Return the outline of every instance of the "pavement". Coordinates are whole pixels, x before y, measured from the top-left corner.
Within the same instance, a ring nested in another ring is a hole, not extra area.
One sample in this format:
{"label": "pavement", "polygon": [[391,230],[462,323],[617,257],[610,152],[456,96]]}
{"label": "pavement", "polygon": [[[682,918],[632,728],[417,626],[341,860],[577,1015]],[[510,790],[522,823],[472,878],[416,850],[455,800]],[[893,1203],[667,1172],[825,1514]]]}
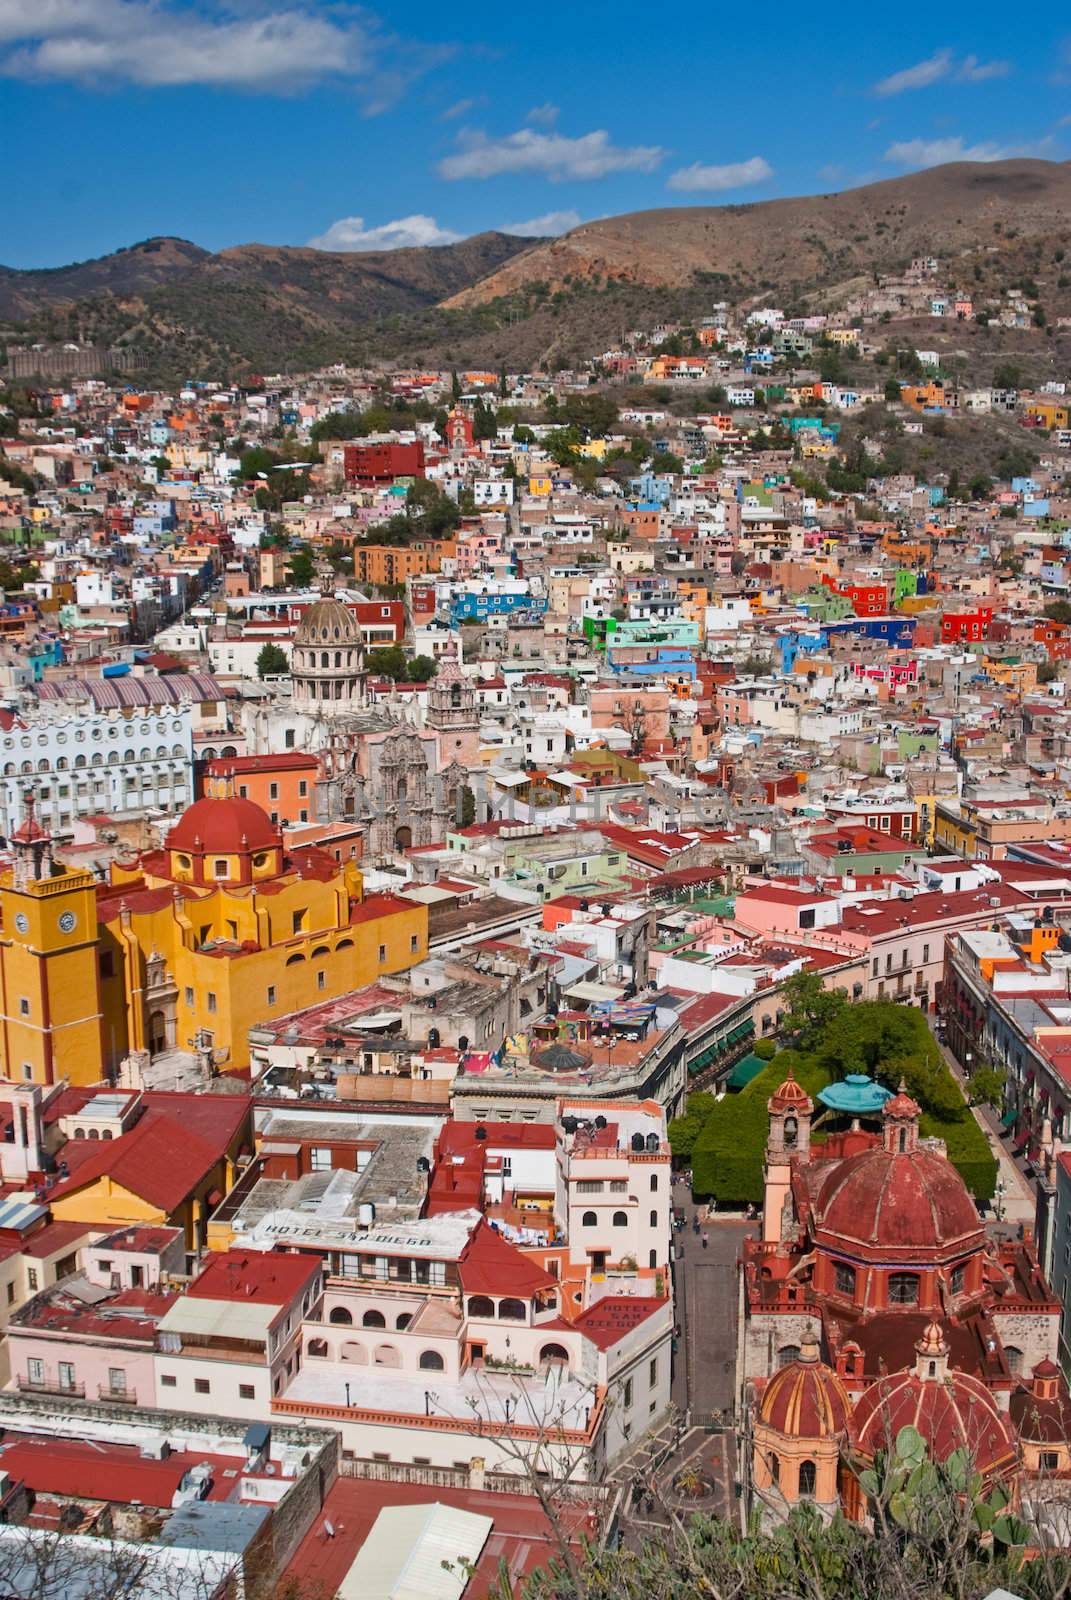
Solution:
{"label": "pavement", "polygon": [[[672,1202],[686,1213],[686,1228],[674,1234],[674,1281],[678,1324],[681,1331],[674,1363],[672,1391],[674,1411],[661,1428],[642,1439],[612,1476],[632,1489],[632,1505],[623,1526],[637,1539],[668,1521],[660,1500],[669,1498],[680,1511],[698,1510],[720,1517],[736,1516],[734,1407],[738,1294],[737,1259],[742,1241],[758,1224],[738,1218],[716,1216],[693,1230],[693,1219],[705,1217],[705,1208],[695,1206],[685,1183],[676,1183]],[[680,1498],[672,1488],[684,1470],[697,1468],[709,1487],[694,1497]]]}
{"label": "pavement", "polygon": [[[1012,1154],[1009,1140],[1003,1137],[999,1114],[991,1107],[982,1105],[970,1108],[986,1136],[992,1151],[998,1162],[1003,1190],[1001,1201],[1002,1216],[1000,1220],[1016,1227],[1021,1224],[1033,1225],[1036,1219],[1036,1190],[1025,1169],[1025,1162],[1019,1164]],[[938,1045],[942,1054],[959,1086],[966,1092],[966,1081],[963,1069],[949,1048],[938,1039]]]}

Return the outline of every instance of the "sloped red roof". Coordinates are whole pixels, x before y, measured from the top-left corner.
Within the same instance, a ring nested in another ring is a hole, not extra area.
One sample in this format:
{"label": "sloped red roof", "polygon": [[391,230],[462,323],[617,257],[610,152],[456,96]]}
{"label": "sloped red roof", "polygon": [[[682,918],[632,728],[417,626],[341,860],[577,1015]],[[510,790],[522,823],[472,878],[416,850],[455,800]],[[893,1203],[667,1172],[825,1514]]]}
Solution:
{"label": "sloped red roof", "polygon": [[557,1280],[494,1230],[485,1220],[481,1221],[471,1236],[459,1263],[459,1275],[463,1292],[525,1298],[542,1290],[558,1287]]}

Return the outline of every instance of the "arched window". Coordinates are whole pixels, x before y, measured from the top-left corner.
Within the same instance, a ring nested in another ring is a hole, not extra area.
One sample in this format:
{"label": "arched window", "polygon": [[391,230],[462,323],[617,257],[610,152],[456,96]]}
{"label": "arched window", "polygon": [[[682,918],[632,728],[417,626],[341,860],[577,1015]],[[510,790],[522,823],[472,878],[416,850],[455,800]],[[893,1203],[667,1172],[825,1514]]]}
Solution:
{"label": "arched window", "polygon": [[628,1217],[626,1212],[622,1211],[614,1211],[612,1221],[614,1227],[626,1227],[628,1223]]}
{"label": "arched window", "polygon": [[359,1364],[368,1364],[368,1356],[365,1347],[357,1341],[347,1340],[342,1344],[340,1352],[340,1359],[344,1362]]}
{"label": "arched window", "polygon": [[1015,1346],[1005,1346],[1005,1355],[1009,1371],[1013,1374],[1019,1374],[1023,1369],[1023,1351]]}
{"label": "arched window", "polygon": [[327,1356],[328,1352],[328,1348],[327,1341],[322,1338],[314,1338],[309,1340],[306,1349],[306,1353],[308,1357],[322,1358]]}
{"label": "arched window", "polygon": [[837,1293],[854,1298],[856,1282],[856,1273],[853,1266],[838,1261],[835,1265],[835,1286]]}
{"label": "arched window", "polygon": [[597,1216],[596,1212],[588,1210],[583,1213],[581,1221],[583,1227],[591,1227],[597,1225]]}
{"label": "arched window", "polygon": [[435,1371],[445,1371],[445,1364],[442,1355],[434,1350],[426,1350],[420,1353],[418,1365],[420,1370]]}
{"label": "arched window", "polygon": [[778,1353],[778,1367],[784,1367],[791,1363],[799,1360],[801,1351],[799,1345],[789,1344],[779,1348]]}
{"label": "arched window", "polygon": [[402,1331],[406,1329],[412,1320],[412,1315],[409,1313],[402,1313],[397,1316],[395,1325],[396,1331]]}
{"label": "arched window", "polygon": [[784,1127],[784,1145],[787,1147],[794,1147],[797,1141],[798,1129],[797,1119],[791,1115],[785,1118]]}
{"label": "arched window", "polygon": [[527,1309],[525,1303],[519,1299],[507,1298],[499,1302],[498,1314],[500,1319],[525,1321],[527,1316]]}
{"label": "arched window", "polygon": [[541,1348],[539,1358],[540,1365],[556,1363],[567,1364],[569,1359],[568,1352],[563,1346],[557,1343],[549,1343]]}
{"label": "arched window", "polygon": [[806,1459],[800,1463],[799,1472],[799,1493],[801,1497],[814,1495],[816,1487],[816,1466],[814,1460]]}
{"label": "arched window", "polygon": [[891,1273],[889,1280],[889,1303],[898,1305],[917,1304],[919,1297],[919,1277],[915,1273]]}
{"label": "arched window", "polygon": [[401,1363],[399,1353],[396,1347],[389,1345],[381,1345],[376,1347],[373,1356],[373,1365],[395,1368],[400,1367]]}
{"label": "arched window", "polygon": [[385,1328],[386,1324],[384,1315],[380,1312],[376,1310],[367,1310],[362,1317],[362,1324],[364,1327],[381,1329]]}
{"label": "arched window", "polygon": [[352,1316],[350,1312],[347,1308],[340,1306],[334,1306],[329,1315],[329,1322],[333,1324],[352,1325]]}
{"label": "arched window", "polygon": [[471,1317],[484,1318],[492,1318],[494,1314],[494,1303],[489,1297],[482,1295],[469,1296],[468,1305],[468,1313]]}

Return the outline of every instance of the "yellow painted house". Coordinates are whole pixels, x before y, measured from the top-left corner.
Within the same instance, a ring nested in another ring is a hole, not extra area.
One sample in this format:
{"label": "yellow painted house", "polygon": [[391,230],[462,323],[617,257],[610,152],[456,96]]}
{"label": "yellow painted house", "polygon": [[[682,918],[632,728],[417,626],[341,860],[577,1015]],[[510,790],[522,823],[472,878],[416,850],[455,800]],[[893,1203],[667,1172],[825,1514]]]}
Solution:
{"label": "yellow painted house", "polygon": [[106,1060],[114,1067],[128,1052],[209,1049],[226,1071],[248,1066],[248,1030],[257,1023],[340,996],[421,961],[427,955],[427,908],[388,894],[364,898],[361,874],[353,863],[339,864],[315,846],[286,851],[280,828],[251,800],[228,797],[196,801],[168,834],[163,851],[144,853],[130,867],[113,867],[111,884],[98,892],[102,1010]]}
{"label": "yellow painted house", "polygon": [[64,1092],[57,1108],[66,1140],[57,1153],[58,1180],[47,1196],[54,1218],[112,1230],[124,1226],[165,1224],[183,1229],[188,1250],[200,1250],[206,1245],[208,1218],[237,1179],[241,1161],[251,1159],[254,1151],[250,1095],[243,1093],[208,1094],[98,1090],[89,1095],[73,1089]]}

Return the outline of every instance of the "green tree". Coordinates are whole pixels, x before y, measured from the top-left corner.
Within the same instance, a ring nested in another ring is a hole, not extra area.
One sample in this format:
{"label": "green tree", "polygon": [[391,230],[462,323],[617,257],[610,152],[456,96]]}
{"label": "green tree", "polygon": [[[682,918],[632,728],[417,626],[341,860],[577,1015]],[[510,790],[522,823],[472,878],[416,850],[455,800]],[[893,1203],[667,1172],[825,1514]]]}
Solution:
{"label": "green tree", "polygon": [[310,586],[315,574],[315,565],[311,554],[306,548],[302,547],[292,553],[289,562],[290,579],[292,586],[299,588],[306,588]]}
{"label": "green tree", "polygon": [[476,810],[476,801],[474,791],[467,785],[462,785],[459,791],[460,816],[457,820],[457,825],[463,828],[471,826],[475,820]]}
{"label": "green tree", "polygon": [[660,475],[679,475],[683,470],[684,463],[680,456],[664,449],[658,449],[651,458],[651,472]]}
{"label": "green tree", "polygon": [[472,415],[473,441],[490,440],[497,437],[498,426],[495,412],[492,406],[481,398],[477,402]]}
{"label": "green tree", "polygon": [[698,1090],[688,1095],[687,1106],[683,1115],[670,1121],[668,1132],[669,1141],[674,1157],[685,1163],[691,1160],[695,1142],[717,1102],[713,1094]]}
{"label": "green tree", "polygon": [[884,385],[884,397],[887,402],[899,402],[901,397],[901,388],[899,380],[892,378],[888,378]]}
{"label": "green tree", "polygon": [[1071,602],[1064,600],[1055,600],[1045,605],[1043,612],[1045,617],[1058,623],[1065,624],[1071,622]]}
{"label": "green tree", "polygon": [[431,657],[420,655],[415,657],[408,663],[407,675],[411,682],[427,683],[436,675],[438,663]]}
{"label": "green tree", "polygon": [[263,679],[272,676],[285,675],[289,670],[289,664],[285,651],[276,644],[268,642],[262,648],[258,654],[256,662],[256,669],[258,678]]}
{"label": "green tree", "polygon": [[408,671],[408,664],[403,650],[398,644],[376,648],[368,652],[365,658],[365,665],[368,672],[375,676],[390,677],[395,681],[406,680]]}
{"label": "green tree", "polygon": [[834,990],[826,990],[819,975],[815,972],[801,971],[788,978],[782,986],[782,995],[785,1005],[784,1028],[786,1032],[799,1035],[801,1047],[808,1048],[817,1041],[847,1005],[845,996]]}
{"label": "green tree", "polygon": [[314,443],[323,440],[335,441],[352,439],[362,435],[362,414],[357,408],[348,408],[344,410],[333,411],[318,419],[310,430],[310,438]]}
{"label": "green tree", "polygon": [[1006,1076],[1003,1071],[989,1064],[978,1065],[968,1080],[968,1091],[971,1105],[986,1105],[999,1110],[1003,1105]]}
{"label": "green tree", "polygon": [[993,387],[1000,389],[1018,390],[1021,376],[1019,367],[1014,362],[1002,362],[995,367],[993,378]]}

